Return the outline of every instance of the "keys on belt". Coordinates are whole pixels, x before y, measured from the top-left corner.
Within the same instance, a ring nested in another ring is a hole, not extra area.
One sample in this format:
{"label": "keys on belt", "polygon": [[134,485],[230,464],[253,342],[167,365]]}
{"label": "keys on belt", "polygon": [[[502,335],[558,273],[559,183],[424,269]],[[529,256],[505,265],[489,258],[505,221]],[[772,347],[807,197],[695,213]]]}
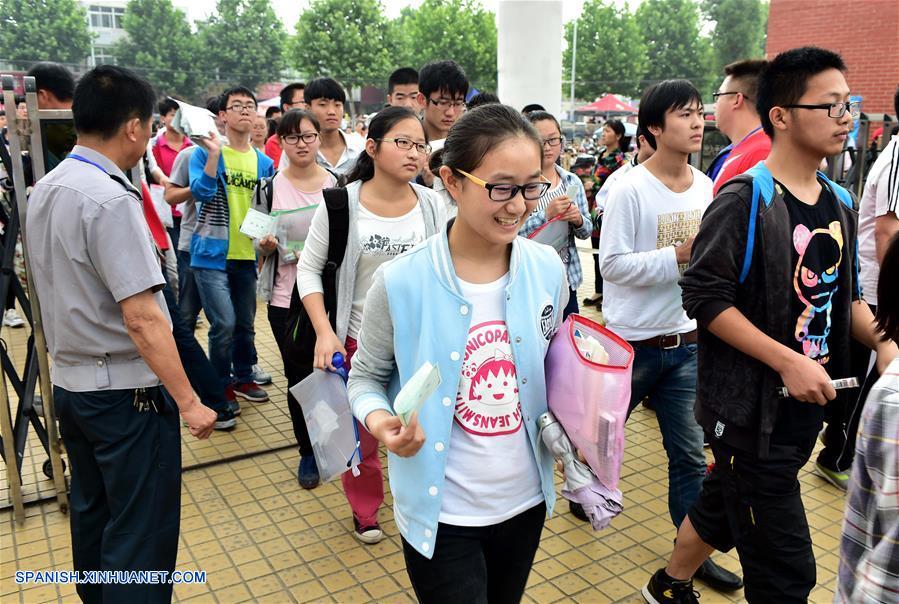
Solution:
{"label": "keys on belt", "polygon": [[159,414],[159,410],[156,403],[155,398],[151,392],[146,388],[137,388],[135,390],[133,406],[139,412],[143,413],[152,410],[157,414]]}

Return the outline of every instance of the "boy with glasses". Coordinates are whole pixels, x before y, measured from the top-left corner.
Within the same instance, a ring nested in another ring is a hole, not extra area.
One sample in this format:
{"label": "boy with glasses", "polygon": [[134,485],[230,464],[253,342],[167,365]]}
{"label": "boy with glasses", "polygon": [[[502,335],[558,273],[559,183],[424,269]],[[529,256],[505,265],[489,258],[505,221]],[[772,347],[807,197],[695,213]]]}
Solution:
{"label": "boy with glasses", "polygon": [[434,150],[441,149],[448,132],[466,109],[465,99],[469,88],[469,82],[462,68],[455,61],[445,60],[428,63],[419,72],[418,90],[418,104],[422,111],[425,132]]}
{"label": "boy with glasses", "polygon": [[[649,159],[629,170],[610,193],[604,215],[603,234],[599,243],[599,265],[605,283],[603,313],[609,328],[630,342],[634,349],[631,412],[647,396],[655,411],[668,461],[668,508],[674,527],[678,527],[699,495],[706,468],[702,432],[693,415],[696,392],[697,323],[684,313],[678,281],[689,260],[693,238],[699,227],[701,217],[712,198],[712,182],[689,164],[689,155],[701,149],[704,123],[700,92],[687,80],[666,80],[647,89],[640,100],[639,119],[646,141],[657,150]],[[700,578],[722,591],[741,588],[740,578],[706,559],[699,570]]]}
{"label": "boy with glasses", "polygon": [[253,92],[243,87],[235,87],[222,94],[219,106],[219,116],[225,127],[226,145],[213,133],[200,141],[201,147],[190,158],[190,190],[197,205],[197,220],[190,247],[191,266],[203,307],[210,322],[209,341],[209,357],[225,387],[228,399],[232,401],[235,395],[253,402],[267,401],[269,396],[253,381],[253,366],[255,362],[254,321],[256,306],[256,257],[252,239],[240,232],[240,227],[252,202],[252,193],[259,179],[273,175],[273,161],[250,144],[250,136],[256,116],[257,104]]}
{"label": "boy with glasses", "polygon": [[878,367],[885,367],[896,354],[895,344],[878,341],[870,310],[860,298],[856,249],[856,216],[849,193],[815,171],[823,158],[840,153],[858,112],[844,76],[845,66],[838,54],[809,46],[780,53],[759,77],[757,107],[765,133],[772,138],[772,151],[765,162],[726,184],[706,213],[693,246],[692,261],[681,282],[685,310],[700,324],[696,416],[709,438],[716,463],[702,485],[702,492],[681,525],[669,565],[656,572],[642,591],[647,602],[697,602],[690,577],[712,551],[737,548],[746,581],[745,596],[749,602],[805,603],[816,582],[816,566],[797,474],[809,459],[828,403],[838,396],[830,380],[850,377],[850,337],[878,351]]}
{"label": "boy with glasses", "polygon": [[770,151],[771,143],[769,136],[763,131],[755,105],[758,77],[768,62],[764,60],[745,60],[732,63],[724,67],[726,76],[718,91],[712,95],[715,100],[715,117],[718,128],[732,142],[715,159],[707,174],[714,180],[714,194],[730,179],[745,172],[767,157]]}

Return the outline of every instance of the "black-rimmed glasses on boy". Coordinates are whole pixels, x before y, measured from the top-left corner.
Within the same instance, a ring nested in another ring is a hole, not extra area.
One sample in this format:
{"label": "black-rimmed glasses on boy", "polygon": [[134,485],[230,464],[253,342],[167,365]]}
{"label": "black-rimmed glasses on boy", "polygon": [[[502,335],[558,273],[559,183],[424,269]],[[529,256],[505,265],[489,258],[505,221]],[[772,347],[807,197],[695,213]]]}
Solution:
{"label": "black-rimmed glasses on boy", "polygon": [[542,145],[548,145],[551,147],[556,147],[560,145],[566,139],[563,137],[550,137],[552,138],[542,139]]}
{"label": "black-rimmed glasses on boy", "polygon": [[235,113],[241,113],[245,111],[252,113],[257,110],[257,105],[254,103],[244,103],[236,102],[227,106],[227,110],[228,109]]}
{"label": "black-rimmed glasses on boy", "polygon": [[488,191],[488,196],[492,201],[503,202],[508,201],[514,198],[520,190],[525,200],[538,200],[547,192],[551,185],[551,183],[545,180],[541,182],[526,183],[522,185],[501,183],[489,183],[460,169],[455,169],[455,171],[460,173],[475,184],[484,188]]}
{"label": "black-rimmed glasses on boy", "polygon": [[410,150],[414,146],[419,153],[426,155],[430,154],[431,150],[431,145],[424,143],[417,143],[409,139],[401,138],[380,138],[382,139],[374,139],[382,142],[393,142],[400,150]]}
{"label": "black-rimmed glasses on boy", "polygon": [[467,102],[461,100],[435,99],[428,97],[426,97],[429,103],[438,106],[439,109],[445,111],[451,107],[455,110],[464,110],[467,106]]}
{"label": "black-rimmed glasses on boy", "polygon": [[320,135],[316,132],[308,132],[301,134],[292,134],[282,137],[284,142],[289,145],[296,145],[301,140],[307,144],[313,143]]}
{"label": "black-rimmed glasses on boy", "polygon": [[854,101],[848,102],[829,103],[819,104],[791,104],[781,106],[785,108],[816,109],[827,109],[829,118],[842,118],[848,110],[852,118],[857,118],[860,114],[860,102]]}
{"label": "black-rimmed glasses on boy", "polygon": [[723,96],[732,95],[742,95],[745,100],[752,100],[748,96],[743,93],[739,91],[726,91],[722,92],[716,92],[712,94],[713,101],[717,101],[719,97]]}

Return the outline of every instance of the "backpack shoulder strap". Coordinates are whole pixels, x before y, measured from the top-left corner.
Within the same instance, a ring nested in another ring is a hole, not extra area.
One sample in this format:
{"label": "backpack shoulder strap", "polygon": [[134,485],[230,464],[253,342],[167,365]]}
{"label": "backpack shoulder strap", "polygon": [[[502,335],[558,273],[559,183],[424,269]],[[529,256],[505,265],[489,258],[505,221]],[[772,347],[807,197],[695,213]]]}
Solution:
{"label": "backpack shoulder strap", "polygon": [[330,168],[324,166],[324,169],[328,172],[334,177],[336,182],[335,187],[341,188],[347,186],[347,179],[345,174],[341,174]]}
{"label": "backpack shoulder strap", "polygon": [[[268,213],[271,213],[273,205],[273,182],[275,175],[259,179],[257,192],[260,198],[256,200],[259,202],[264,200],[264,204],[267,209]],[[262,205],[261,202],[257,205]]]}
{"label": "backpack shoulder strap", "polygon": [[748,224],[746,246],[742,267],[738,282],[742,284],[748,276],[751,266],[755,242],[757,219],[760,208],[760,203],[764,203],[765,207],[769,206],[773,199],[774,190],[773,177],[763,162],[761,161],[744,174],[752,179],[752,194]]}
{"label": "backpack shoulder strap", "polygon": [[828,186],[835,196],[847,207],[851,209],[855,209],[853,198],[851,193],[845,188],[829,179],[824,173],[818,171],[817,174],[819,179],[824,182],[826,186]]}
{"label": "backpack shoulder strap", "polygon": [[347,245],[349,226],[348,194],[345,188],[331,188],[323,190],[323,195],[329,217],[329,243],[327,264],[333,264],[333,269],[338,268],[343,261]]}

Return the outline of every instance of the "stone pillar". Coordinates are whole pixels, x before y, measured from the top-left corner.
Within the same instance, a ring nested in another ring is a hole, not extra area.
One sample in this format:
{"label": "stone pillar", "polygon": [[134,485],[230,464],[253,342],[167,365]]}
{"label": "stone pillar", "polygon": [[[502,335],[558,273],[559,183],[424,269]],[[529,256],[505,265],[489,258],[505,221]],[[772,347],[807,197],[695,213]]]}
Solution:
{"label": "stone pillar", "polygon": [[498,45],[497,53],[498,69],[498,95],[502,102],[519,109],[530,103],[538,103],[557,116],[561,116],[562,87],[562,52],[564,35],[562,25],[562,0],[500,0],[497,15]]}

